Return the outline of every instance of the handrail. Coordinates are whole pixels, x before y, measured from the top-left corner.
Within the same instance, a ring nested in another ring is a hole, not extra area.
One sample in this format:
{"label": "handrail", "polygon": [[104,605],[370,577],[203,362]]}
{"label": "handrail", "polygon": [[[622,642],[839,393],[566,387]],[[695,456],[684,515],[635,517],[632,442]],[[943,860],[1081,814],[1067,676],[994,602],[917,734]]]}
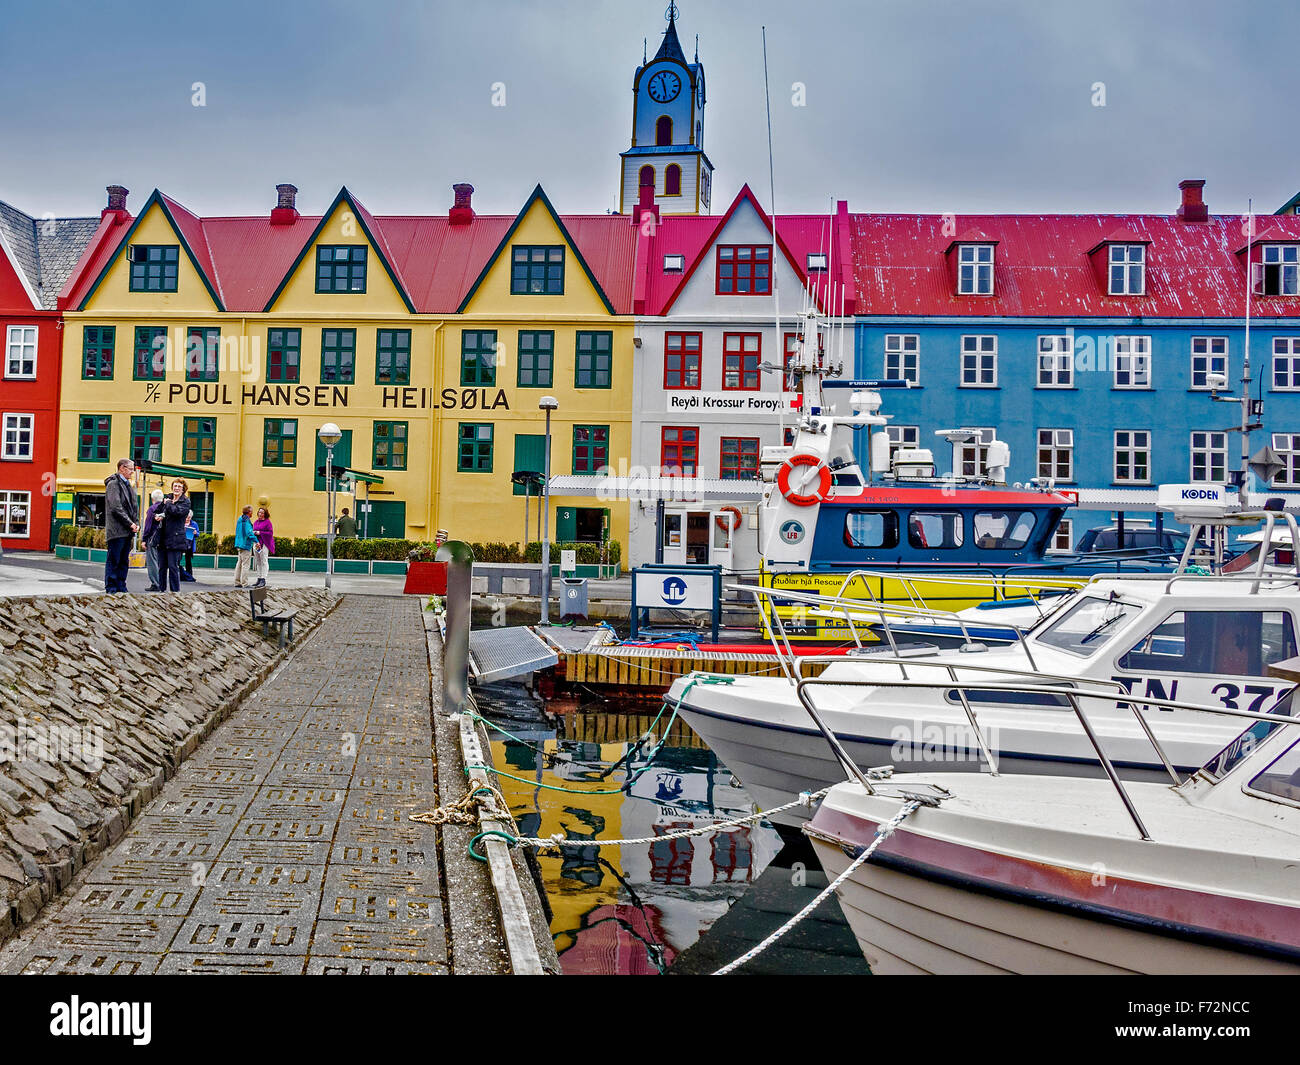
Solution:
{"label": "handrail", "polygon": [[[1081,699],[1110,700],[1118,707],[1122,703],[1129,704],[1142,722],[1141,708],[1153,706],[1165,709],[1178,709],[1287,725],[1300,723],[1300,716],[1284,715],[1239,710],[1220,706],[1208,706],[1155,697],[1118,698],[1098,692],[1090,692],[1073,686],[1033,686],[1033,694],[1056,694],[1066,699],[1074,711],[1107,776],[1115,788],[1143,840],[1152,838],[1082,709]],[[813,677],[799,680],[796,690],[800,701],[841,761],[848,758],[842,746],[817,712],[808,689],[817,686],[851,687],[862,686],[939,690],[953,687],[953,681],[869,681]],[[1025,686],[959,681],[958,687],[973,691],[1026,692]],[[1144,724],[1144,731],[1166,768],[1177,777],[1162,747],[1152,731]],[[852,761],[848,759],[854,775],[870,794],[875,794],[870,783]],[[972,713],[972,725],[982,749],[987,749],[987,741]]]}

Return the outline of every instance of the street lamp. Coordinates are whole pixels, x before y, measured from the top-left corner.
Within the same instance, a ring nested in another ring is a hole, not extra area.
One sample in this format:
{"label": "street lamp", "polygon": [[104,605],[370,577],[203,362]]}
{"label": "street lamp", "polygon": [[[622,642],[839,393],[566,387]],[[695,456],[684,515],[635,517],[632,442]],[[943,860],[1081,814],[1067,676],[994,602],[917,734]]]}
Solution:
{"label": "street lamp", "polygon": [[543,512],[542,554],[542,593],[540,623],[544,625],[549,624],[549,603],[551,588],[551,575],[549,529],[549,485],[551,474],[551,413],[559,408],[558,400],[552,396],[543,396],[539,402],[539,409],[545,411],[546,419],[543,494],[542,504]]}
{"label": "street lamp", "polygon": [[318,431],[318,439],[326,447],[327,455],[326,470],[327,486],[327,528],[326,532],[327,550],[327,565],[325,575],[325,590],[331,590],[332,580],[332,545],[334,533],[334,484],[332,455],[334,446],[342,439],[342,433],[339,427],[331,422],[321,426]]}

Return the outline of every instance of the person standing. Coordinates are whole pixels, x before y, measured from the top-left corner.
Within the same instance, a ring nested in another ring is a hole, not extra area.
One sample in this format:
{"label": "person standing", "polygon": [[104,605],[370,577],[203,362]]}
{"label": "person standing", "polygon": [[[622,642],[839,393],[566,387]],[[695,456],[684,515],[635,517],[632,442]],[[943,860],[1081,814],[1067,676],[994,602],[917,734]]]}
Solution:
{"label": "person standing", "polygon": [[238,557],[234,578],[235,587],[241,588],[251,586],[251,560],[253,548],[257,541],[252,519],[253,507],[245,504],[237,521],[235,533],[235,546]]}
{"label": "person standing", "polygon": [[107,549],[105,566],[104,589],[107,594],[125,593],[132,543],[139,526],[138,502],[132,479],[135,469],[132,459],[124,458],[118,461],[115,473],[105,480],[105,526]]}
{"label": "person standing", "polygon": [[197,545],[197,540],[199,533],[199,529],[191,514],[185,525],[186,539],[186,548],[184,562],[184,568],[180,575],[183,581],[194,582],[192,558]]}
{"label": "person standing", "polygon": [[178,592],[181,581],[180,574],[180,564],[188,545],[186,526],[192,512],[192,506],[187,494],[187,483],[178,477],[171,485],[171,495],[164,500],[161,507],[162,523],[161,540],[164,564],[162,589]]}
{"label": "person standing", "polygon": [[153,592],[161,591],[161,504],[164,498],[164,494],[161,489],[154,489],[151,494],[151,505],[147,509],[141,535],[146,554],[146,563],[150,584],[148,591]]}
{"label": "person standing", "polygon": [[349,514],[349,509],[345,506],[335,523],[335,536],[341,538],[355,538],[357,534],[357,520]]}
{"label": "person standing", "polygon": [[257,578],[254,587],[265,587],[269,570],[269,556],[275,553],[274,532],[268,508],[264,506],[257,510],[257,520],[252,524],[259,543],[255,552],[255,571]]}

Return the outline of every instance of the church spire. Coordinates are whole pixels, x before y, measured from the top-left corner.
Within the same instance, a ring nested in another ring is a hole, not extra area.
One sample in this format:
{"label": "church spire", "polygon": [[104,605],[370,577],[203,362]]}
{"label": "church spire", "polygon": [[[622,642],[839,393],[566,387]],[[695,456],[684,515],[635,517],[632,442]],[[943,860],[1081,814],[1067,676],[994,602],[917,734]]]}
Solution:
{"label": "church spire", "polygon": [[663,41],[656,55],[656,60],[665,59],[677,60],[686,66],[686,58],[681,46],[677,33],[675,23],[677,8],[675,3],[670,3],[667,12],[669,23],[668,27],[664,34]]}

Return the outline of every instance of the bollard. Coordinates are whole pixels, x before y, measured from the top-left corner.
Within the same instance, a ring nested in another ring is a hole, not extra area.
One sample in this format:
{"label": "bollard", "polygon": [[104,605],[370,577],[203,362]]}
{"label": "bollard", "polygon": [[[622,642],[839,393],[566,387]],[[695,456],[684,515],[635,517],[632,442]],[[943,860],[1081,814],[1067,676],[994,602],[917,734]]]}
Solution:
{"label": "bollard", "polygon": [[469,644],[471,623],[473,551],[468,544],[460,541],[448,541],[438,548],[435,561],[447,563],[446,592],[446,626],[443,671],[443,709],[448,714],[457,714],[466,710],[468,694]]}

